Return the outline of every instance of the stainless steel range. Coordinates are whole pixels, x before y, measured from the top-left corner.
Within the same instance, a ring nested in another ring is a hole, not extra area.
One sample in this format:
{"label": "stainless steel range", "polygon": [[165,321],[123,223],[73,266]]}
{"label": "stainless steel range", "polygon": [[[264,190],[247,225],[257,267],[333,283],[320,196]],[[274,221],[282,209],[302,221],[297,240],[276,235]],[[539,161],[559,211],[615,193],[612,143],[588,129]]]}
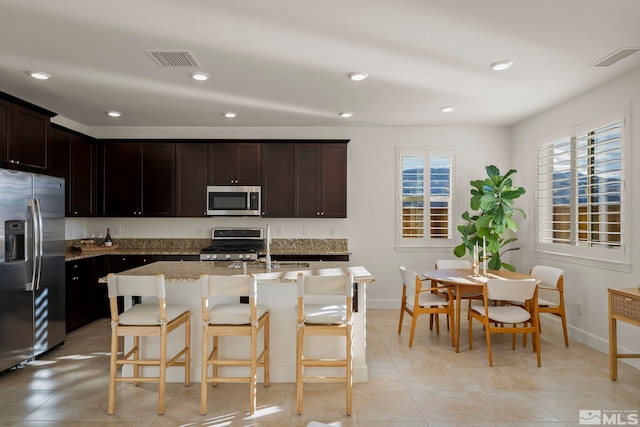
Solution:
{"label": "stainless steel range", "polygon": [[237,228],[217,227],[212,229],[212,245],[200,251],[200,261],[218,261],[257,260],[258,252],[264,248],[264,230],[261,228]]}

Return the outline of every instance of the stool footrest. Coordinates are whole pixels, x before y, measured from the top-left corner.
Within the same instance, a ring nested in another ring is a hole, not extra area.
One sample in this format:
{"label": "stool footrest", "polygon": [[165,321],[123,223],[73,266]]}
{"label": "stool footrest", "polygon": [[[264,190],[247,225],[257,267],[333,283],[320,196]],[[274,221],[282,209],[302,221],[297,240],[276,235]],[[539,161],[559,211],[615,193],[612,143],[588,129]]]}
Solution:
{"label": "stool footrest", "polygon": [[347,361],[343,359],[306,359],[302,361],[302,366],[307,367],[347,367]]}
{"label": "stool footrest", "polygon": [[306,377],[302,376],[302,381],[306,383],[346,383],[346,380],[347,381],[345,377]]}

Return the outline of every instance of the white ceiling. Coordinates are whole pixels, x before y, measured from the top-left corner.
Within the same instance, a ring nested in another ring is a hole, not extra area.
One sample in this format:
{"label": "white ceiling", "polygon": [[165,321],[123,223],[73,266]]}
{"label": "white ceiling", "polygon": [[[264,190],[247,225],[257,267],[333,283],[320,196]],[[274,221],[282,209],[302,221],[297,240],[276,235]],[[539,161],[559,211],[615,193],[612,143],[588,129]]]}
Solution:
{"label": "white ceiling", "polygon": [[[509,125],[640,67],[640,51],[609,67],[591,67],[593,63],[623,47],[640,47],[640,0],[136,0],[0,0],[0,90],[55,112],[86,126],[369,126]],[[211,77],[207,82],[195,82],[189,75],[196,68],[162,67],[152,61],[145,50],[189,50]],[[502,73],[490,70],[489,63],[506,59],[514,61],[514,67]],[[36,81],[27,75],[28,70],[48,71],[53,77],[47,81]],[[366,71],[370,78],[361,82],[350,81],[346,75],[352,71]],[[108,110],[122,111],[123,116],[115,120],[106,116]],[[444,105],[455,105],[456,111],[446,114],[439,111]],[[235,111],[239,116],[232,120],[223,118],[224,111]],[[351,119],[339,118],[338,112],[353,111]]]}

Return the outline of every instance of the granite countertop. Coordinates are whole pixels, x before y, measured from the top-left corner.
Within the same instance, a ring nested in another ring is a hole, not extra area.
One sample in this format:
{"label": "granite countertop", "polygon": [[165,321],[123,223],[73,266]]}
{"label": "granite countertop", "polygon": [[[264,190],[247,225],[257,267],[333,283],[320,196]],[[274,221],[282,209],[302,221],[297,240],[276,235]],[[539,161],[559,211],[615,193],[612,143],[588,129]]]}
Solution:
{"label": "granite countertop", "polygon": [[[79,246],[79,240],[67,240],[67,248],[65,256],[66,261],[71,261],[105,255],[198,255],[201,249],[211,245],[211,239],[175,239],[151,238],[149,239],[114,239],[114,245],[119,246],[114,249],[108,249],[86,252],[72,249],[75,246]],[[270,248],[272,256],[277,255],[351,255],[348,246],[348,239],[331,238],[333,239],[272,239]],[[260,250],[259,255],[263,256],[267,253]]]}
{"label": "granite countertop", "polygon": [[[253,262],[247,263],[247,274],[255,274],[260,283],[273,283],[296,282],[298,273],[317,275],[335,275],[349,272],[354,276],[354,281],[362,283],[371,283],[376,279],[362,266],[352,262],[340,261],[333,261],[327,262],[320,261],[316,262],[292,262],[274,263],[274,267],[269,273],[262,262]],[[190,262],[170,261],[160,261],[125,271],[119,274],[138,275],[149,275],[164,274],[166,283],[197,283],[201,274],[218,275],[234,275],[243,274],[242,262],[214,261],[194,261]],[[105,283],[107,278],[101,278],[100,282]]]}
{"label": "granite countertop", "polygon": [[124,249],[119,247],[115,249],[108,249],[85,252],[79,250],[67,249],[65,255],[65,261],[72,261],[106,255],[129,255],[127,256],[136,255],[199,255],[200,250],[174,250],[166,249],[162,250],[158,249],[142,249],[134,248]]}

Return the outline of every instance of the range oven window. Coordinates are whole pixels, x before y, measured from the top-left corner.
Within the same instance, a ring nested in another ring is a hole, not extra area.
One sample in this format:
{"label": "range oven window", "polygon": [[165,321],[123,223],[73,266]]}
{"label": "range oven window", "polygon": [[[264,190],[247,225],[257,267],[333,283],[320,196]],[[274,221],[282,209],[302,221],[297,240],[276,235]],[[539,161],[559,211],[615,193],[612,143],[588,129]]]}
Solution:
{"label": "range oven window", "polygon": [[243,210],[247,208],[247,193],[234,193],[214,192],[209,194],[209,206],[216,210],[221,210],[219,209],[228,210],[230,209],[235,210]]}

